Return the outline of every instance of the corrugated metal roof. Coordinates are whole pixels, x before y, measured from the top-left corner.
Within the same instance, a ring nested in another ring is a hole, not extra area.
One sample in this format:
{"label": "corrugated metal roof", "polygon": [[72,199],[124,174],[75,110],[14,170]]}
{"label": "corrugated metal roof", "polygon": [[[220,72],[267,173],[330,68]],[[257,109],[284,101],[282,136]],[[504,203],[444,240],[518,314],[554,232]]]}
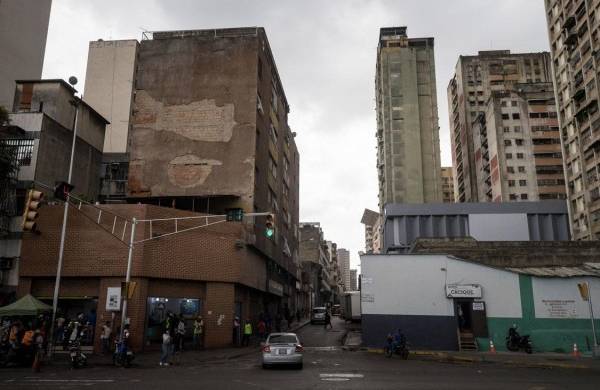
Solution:
{"label": "corrugated metal roof", "polygon": [[562,277],[564,278],[580,276],[595,276],[600,277],[600,263],[585,263],[578,266],[547,267],[530,267],[514,268],[510,267],[505,269],[513,272],[540,277]]}

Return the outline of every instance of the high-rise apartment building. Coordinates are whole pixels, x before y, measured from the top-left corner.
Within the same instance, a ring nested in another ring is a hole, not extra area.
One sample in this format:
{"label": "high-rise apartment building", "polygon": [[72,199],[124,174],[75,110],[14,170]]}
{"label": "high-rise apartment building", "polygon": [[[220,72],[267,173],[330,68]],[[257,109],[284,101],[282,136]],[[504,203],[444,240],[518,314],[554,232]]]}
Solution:
{"label": "high-rise apartment building", "polygon": [[369,209],[365,209],[363,215],[361,219],[361,223],[365,225],[365,250],[367,254],[379,253],[381,245],[381,216],[379,213]]}
{"label": "high-rise apartment building", "polygon": [[406,27],[392,27],[380,29],[376,73],[376,98],[378,151],[377,162],[379,182],[379,203],[380,211],[387,203],[424,203],[441,201],[439,132],[437,108],[434,56],[434,38],[407,38]]}
{"label": "high-rise apartment building", "polygon": [[0,105],[10,112],[13,106],[16,86],[15,80],[36,80],[41,78],[52,0],[0,0],[0,53],[2,53],[0,63]]}
{"label": "high-rise apartment building", "polygon": [[597,27],[600,20],[599,0],[545,0],[546,14],[551,48],[555,93],[558,106],[558,113],[567,184],[567,191],[572,239],[576,240],[589,239],[600,239],[600,114],[598,108],[598,101],[600,86],[598,81],[600,53],[599,31]]}
{"label": "high-rise apartment building", "polygon": [[350,272],[350,290],[352,291],[356,291],[358,290],[357,273],[357,269],[351,269]]}
{"label": "high-rise apartment building", "polygon": [[338,259],[341,270],[341,276],[345,292],[350,289],[350,255],[348,250],[341,248],[337,248]]}
{"label": "high-rise apartment building", "polygon": [[115,198],[125,198],[127,194],[127,184],[129,164],[129,149],[128,140],[134,96],[134,85],[136,74],[138,44],[137,40],[120,40],[110,41],[98,40],[89,43],[84,100],[100,112],[110,123],[107,127],[104,142],[101,175],[101,196],[106,199]]}
{"label": "high-rise apartment building", "polygon": [[441,167],[441,175],[442,197],[442,201],[445,203],[452,203],[455,201],[454,198],[453,172],[452,167]]}
{"label": "high-rise apartment building", "polygon": [[493,91],[482,109],[483,113],[478,115],[472,125],[475,162],[476,185],[479,202],[533,201],[531,200],[565,199],[565,185],[555,100],[551,83],[514,84],[515,89],[506,91]]}
{"label": "high-rise apartment building", "polygon": [[[475,150],[473,138],[473,124],[479,114],[484,113],[489,98],[493,91],[508,91],[516,89],[514,84],[551,82],[550,58],[548,53],[525,53],[511,54],[509,50],[498,50],[496,51],[481,51],[475,56],[460,56],[455,69],[455,75],[451,80],[447,89],[449,110],[454,182],[455,202],[471,202],[484,201],[478,196],[477,177],[475,159]],[[521,119],[515,117],[513,126],[518,125]]]}

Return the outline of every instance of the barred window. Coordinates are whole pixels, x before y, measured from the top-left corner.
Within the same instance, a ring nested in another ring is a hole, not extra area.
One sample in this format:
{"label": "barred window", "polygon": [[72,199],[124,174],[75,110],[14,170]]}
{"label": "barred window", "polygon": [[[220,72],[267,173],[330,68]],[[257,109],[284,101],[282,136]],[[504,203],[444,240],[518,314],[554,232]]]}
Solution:
{"label": "barred window", "polygon": [[31,164],[34,143],[34,139],[4,139],[0,141],[0,147],[4,149],[11,149],[16,150],[16,163],[18,167],[25,166],[30,166]]}

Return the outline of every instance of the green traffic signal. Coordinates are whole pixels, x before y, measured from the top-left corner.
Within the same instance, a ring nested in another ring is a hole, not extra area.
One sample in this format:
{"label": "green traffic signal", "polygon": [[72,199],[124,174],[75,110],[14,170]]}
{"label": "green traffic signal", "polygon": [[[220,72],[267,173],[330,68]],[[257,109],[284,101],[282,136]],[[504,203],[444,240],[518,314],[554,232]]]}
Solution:
{"label": "green traffic signal", "polygon": [[267,238],[272,238],[274,235],[274,227],[275,223],[274,216],[273,214],[268,214],[266,218],[265,229],[265,234]]}
{"label": "green traffic signal", "polygon": [[266,237],[271,238],[273,236],[274,232],[275,231],[271,228],[267,228],[265,231],[265,233]]}

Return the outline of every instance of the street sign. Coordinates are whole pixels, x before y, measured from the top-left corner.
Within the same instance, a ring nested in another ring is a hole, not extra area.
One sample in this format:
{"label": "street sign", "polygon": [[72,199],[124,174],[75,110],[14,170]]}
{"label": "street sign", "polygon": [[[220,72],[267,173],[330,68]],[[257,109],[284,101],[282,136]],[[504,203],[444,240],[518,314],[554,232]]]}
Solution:
{"label": "street sign", "polygon": [[108,311],[119,311],[121,304],[121,287],[107,287],[106,310]]}
{"label": "street sign", "polygon": [[482,293],[481,286],[477,285],[446,285],[446,293],[448,298],[482,298]]}

